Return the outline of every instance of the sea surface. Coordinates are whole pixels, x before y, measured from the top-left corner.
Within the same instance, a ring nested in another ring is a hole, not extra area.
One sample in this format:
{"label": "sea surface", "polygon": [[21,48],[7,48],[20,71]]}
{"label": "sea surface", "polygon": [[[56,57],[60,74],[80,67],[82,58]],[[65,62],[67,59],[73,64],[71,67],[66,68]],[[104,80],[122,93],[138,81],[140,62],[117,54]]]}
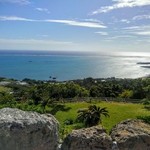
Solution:
{"label": "sea surface", "polygon": [[0,77],[14,78],[20,80],[27,78],[39,80],[48,80],[54,78],[59,81],[71,80],[76,79],[81,79],[89,77],[98,78],[106,78],[110,77],[123,78],[136,78],[150,75],[150,53],[106,53],[87,53],[81,52],[83,53],[77,52],[59,52],[37,51],[28,51],[0,50]]}

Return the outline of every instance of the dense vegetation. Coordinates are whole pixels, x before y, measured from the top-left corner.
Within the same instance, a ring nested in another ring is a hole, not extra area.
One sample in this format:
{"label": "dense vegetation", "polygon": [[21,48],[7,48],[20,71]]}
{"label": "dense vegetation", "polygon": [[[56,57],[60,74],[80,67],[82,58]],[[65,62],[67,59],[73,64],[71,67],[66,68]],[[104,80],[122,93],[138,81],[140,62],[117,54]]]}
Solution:
{"label": "dense vegetation", "polygon": [[[139,101],[143,99],[148,100],[150,99],[150,78],[128,79],[118,79],[114,78],[102,79],[98,79],[88,78],[81,80],[77,80],[64,82],[48,81],[39,81],[27,79],[25,79],[21,82],[14,80],[7,79],[3,78],[0,78],[0,81],[6,82],[8,83],[4,86],[0,86],[0,104],[7,104],[7,99],[11,99],[11,100],[8,105],[12,105],[15,103],[26,103],[30,105],[41,105],[44,107],[48,104],[55,100],[55,101],[59,101],[63,99],[76,98],[90,97],[97,98],[95,97],[106,98],[123,98],[124,100],[133,99],[139,99]],[[21,84],[25,82],[27,84]]]}
{"label": "dense vegetation", "polygon": [[0,84],[1,82],[0,91],[0,106],[18,107],[27,110],[35,110],[41,113],[47,112],[46,106],[51,106],[54,102],[60,102],[64,101],[68,102],[72,100],[76,100],[80,101],[84,99],[85,100],[92,100],[92,98],[96,99],[95,98],[107,100],[114,98],[114,100],[122,101],[132,101],[132,99],[137,99],[137,102],[141,102],[141,100],[145,103],[147,108],[149,109],[150,101],[150,78],[128,79],[118,79],[114,78],[100,79],[87,78],[82,80],[78,80],[63,82],[58,82],[54,80],[44,81],[39,81],[27,79],[20,81],[15,80],[11,79],[0,78]]}
{"label": "dense vegetation", "polygon": [[[59,82],[54,80],[46,81],[39,81],[27,79],[20,81],[14,80],[12,79],[0,78],[0,108],[5,107],[16,107],[25,110],[31,110],[36,111],[40,113],[50,113],[56,116],[56,118],[60,121],[61,127],[60,133],[62,133],[62,137],[71,130],[75,128],[79,128],[85,126],[91,126],[102,122],[102,124],[109,132],[113,125],[114,125],[120,121],[129,118],[134,118],[139,117],[149,123],[150,117],[149,118],[150,113],[150,78],[128,79],[118,79],[114,78],[100,79],[87,78],[82,80],[76,80],[63,82]],[[128,102],[132,102],[134,98],[138,100],[135,101],[143,104],[120,103],[112,102],[112,101]],[[95,114],[94,121],[88,118],[91,114]],[[109,113],[110,117],[108,118],[103,118],[102,114],[107,116]],[[90,115],[85,119],[84,119],[87,114]],[[100,100],[105,100],[108,102],[103,102]],[[80,123],[79,120],[82,122],[84,123]],[[70,103],[72,101],[75,103]],[[90,105],[94,103],[95,105]],[[96,108],[91,108],[93,106]]]}

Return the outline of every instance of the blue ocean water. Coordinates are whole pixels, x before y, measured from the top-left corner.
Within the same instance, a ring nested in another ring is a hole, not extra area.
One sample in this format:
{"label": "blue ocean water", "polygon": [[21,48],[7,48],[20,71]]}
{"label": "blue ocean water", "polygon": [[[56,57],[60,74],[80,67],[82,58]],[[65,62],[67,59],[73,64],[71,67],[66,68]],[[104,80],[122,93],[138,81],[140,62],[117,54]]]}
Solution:
{"label": "blue ocean water", "polygon": [[82,79],[87,77],[100,78],[114,77],[121,78],[135,78],[150,75],[150,53],[143,53],[143,55],[140,53],[131,54],[133,53],[121,53],[111,54],[99,53],[99,54],[72,52],[73,53],[65,52],[57,52],[35,51],[8,51],[0,50],[0,77],[4,77],[17,79],[21,80],[25,78],[35,79],[40,80],[49,80],[49,77],[56,77],[60,81],[76,79]]}

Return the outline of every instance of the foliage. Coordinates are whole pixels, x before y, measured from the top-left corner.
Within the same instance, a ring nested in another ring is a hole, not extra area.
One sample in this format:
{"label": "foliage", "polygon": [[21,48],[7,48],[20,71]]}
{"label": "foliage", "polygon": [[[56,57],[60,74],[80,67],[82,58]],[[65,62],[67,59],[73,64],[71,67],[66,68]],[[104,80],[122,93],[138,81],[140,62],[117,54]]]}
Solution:
{"label": "foliage", "polygon": [[11,92],[14,100],[20,103],[24,102],[30,104],[37,105],[41,104],[43,107],[43,112],[45,108],[45,107],[54,101],[60,101],[64,99],[74,98],[75,99],[85,97],[112,97],[116,98],[120,97],[128,99],[128,98],[133,99],[142,99],[146,98],[149,99],[150,97],[150,80],[149,78],[129,79],[124,79],[110,78],[104,79],[102,78],[98,79],[88,78],[81,80],[77,80],[64,82],[50,81],[42,81],[27,79],[22,80],[28,84],[25,85],[19,84],[18,81],[3,78],[0,80],[5,81],[9,80],[9,84],[4,86],[0,86],[0,92],[4,92],[8,93]]}
{"label": "foliage", "polygon": [[150,116],[138,116],[137,119],[140,119],[144,121],[145,122],[150,124]]}
{"label": "foliage", "polygon": [[52,108],[50,112],[50,113],[54,115],[59,111],[63,111],[67,112],[72,108],[68,107],[67,107],[63,104],[52,104]]}
{"label": "foliage", "polygon": [[102,119],[101,121],[101,115],[103,115],[107,117],[109,116],[108,114],[108,110],[107,112],[106,108],[102,108],[98,107],[95,105],[91,105],[87,108],[89,109],[84,109],[78,110],[78,113],[77,120],[79,120],[79,122],[83,122],[84,123],[86,127],[90,127],[96,125],[98,125],[100,121],[101,124]]}
{"label": "foliage", "polygon": [[124,90],[120,95],[121,98],[123,98],[127,99],[132,97],[133,95],[133,91],[131,90]]}
{"label": "foliage", "polygon": [[7,92],[7,93],[11,92],[11,89],[4,86],[0,86],[0,93]]}
{"label": "foliage", "polygon": [[145,105],[144,108],[150,111],[150,105]]}
{"label": "foliage", "polygon": [[74,123],[73,119],[69,118],[65,120],[64,123],[66,125],[72,125]]}
{"label": "foliage", "polygon": [[142,101],[144,105],[150,105],[150,99],[143,99]]}
{"label": "foliage", "polygon": [[148,98],[146,98],[142,100],[142,102],[144,106],[144,108],[150,111],[150,99]]}
{"label": "foliage", "polygon": [[146,98],[149,99],[150,99],[150,85],[146,86],[144,86],[144,89],[143,87],[145,94],[146,92]]}
{"label": "foliage", "polygon": [[2,93],[0,93],[0,105],[9,106],[10,107],[16,104],[16,102],[11,94],[4,92]]}
{"label": "foliage", "polygon": [[[130,79],[111,78],[99,78],[101,79],[85,78],[87,79],[79,80],[75,80],[74,82],[79,84],[80,86],[84,87],[88,90],[90,91],[90,97],[120,97],[118,96],[124,93],[124,94],[126,93],[127,94],[123,96],[127,96],[127,98],[140,99],[147,98],[145,97],[150,97],[150,78],[146,78]],[[126,91],[125,93],[123,92]]]}

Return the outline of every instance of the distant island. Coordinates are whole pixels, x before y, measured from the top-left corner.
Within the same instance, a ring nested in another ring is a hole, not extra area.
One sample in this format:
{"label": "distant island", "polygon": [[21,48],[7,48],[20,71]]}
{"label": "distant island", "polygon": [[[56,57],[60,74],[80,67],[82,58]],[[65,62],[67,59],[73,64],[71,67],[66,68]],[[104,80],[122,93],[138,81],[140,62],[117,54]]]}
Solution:
{"label": "distant island", "polygon": [[150,62],[138,62],[137,64],[145,65],[143,64],[148,65],[150,64]]}
{"label": "distant island", "polygon": [[137,64],[142,66],[139,67],[146,68],[150,68],[150,62],[138,62]]}
{"label": "distant island", "polygon": [[142,66],[140,67],[146,68],[150,68],[150,66]]}

